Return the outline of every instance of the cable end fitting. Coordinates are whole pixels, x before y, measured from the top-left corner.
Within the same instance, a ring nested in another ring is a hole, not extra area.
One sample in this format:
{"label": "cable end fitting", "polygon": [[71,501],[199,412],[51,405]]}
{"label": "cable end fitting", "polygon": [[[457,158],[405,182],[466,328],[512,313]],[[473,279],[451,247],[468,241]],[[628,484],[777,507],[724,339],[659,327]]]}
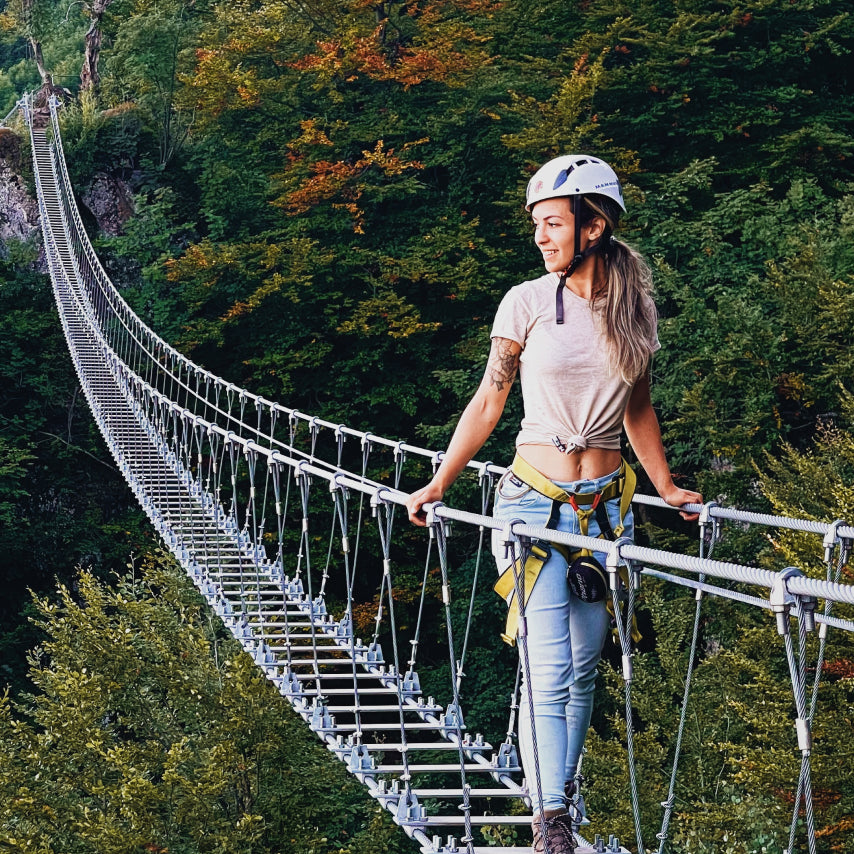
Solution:
{"label": "cable end fitting", "polygon": [[795,567],[787,567],[780,571],[774,581],[769,598],[769,603],[772,611],[776,616],[778,633],[783,636],[789,633],[789,624],[788,619],[791,607],[795,602],[795,597],[788,591],[788,580],[794,577],[803,577],[803,572]]}
{"label": "cable end fitting", "polygon": [[442,518],[435,512],[440,508],[446,507],[444,503],[439,501],[423,505],[422,509],[426,510],[426,523],[427,527],[432,528],[442,523]]}

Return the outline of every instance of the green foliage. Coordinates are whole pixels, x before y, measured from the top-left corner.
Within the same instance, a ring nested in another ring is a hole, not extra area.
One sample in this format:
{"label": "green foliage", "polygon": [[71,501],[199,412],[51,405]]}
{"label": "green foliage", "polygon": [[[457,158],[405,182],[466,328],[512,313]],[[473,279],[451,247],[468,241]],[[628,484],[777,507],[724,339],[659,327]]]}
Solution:
{"label": "green foliage", "polygon": [[16,702],[0,698],[0,844],[8,851],[105,852],[157,851],[184,852],[357,852],[379,843],[386,851],[400,851],[400,836],[339,764],[321,760],[327,754],[207,608],[180,571],[169,560],[148,560],[110,586],[84,571],[78,576],[74,591],[62,585],[56,600],[38,599],[38,622],[46,638],[31,658],[31,676],[39,692]]}
{"label": "green foliage", "polygon": [[[852,185],[851,11],[842,0],[762,0],[747,7],[728,2],[506,2],[425,0],[411,3],[115,0],[104,16],[103,87],[98,97],[64,108],[64,137],[75,182],[83,186],[94,171],[115,168],[134,185],[136,210],[123,235],[98,247],[127,299],[157,330],[207,368],[289,406],[392,436],[441,447],[483,371],[493,310],[505,289],[538,273],[520,193],[534,164],[571,147],[601,154],[618,168],[630,207],[623,233],[654,262],[661,319],[653,387],[671,460],[684,484],[698,484],[708,499],[820,518],[851,517],[851,416],[844,387],[852,372]],[[62,348],[44,289],[3,285],[1,454],[2,518],[17,519],[15,538],[0,532],[17,615],[25,579],[43,588],[59,561],[95,560],[101,568],[145,539],[123,512],[127,495],[88,454],[99,455],[91,424],[80,430],[70,369],[49,356]],[[674,845],[689,852],[781,849],[796,758],[780,642],[767,622],[719,602],[707,608],[674,823]],[[649,585],[646,637],[635,683],[646,819],[651,833],[665,791],[660,768],[670,755],[687,653],[691,601]],[[492,734],[505,726],[496,709],[512,671],[512,655],[493,661],[501,609],[488,584],[477,587],[464,697],[474,721]],[[589,759],[591,808],[625,839],[631,838],[620,735],[618,679],[609,670]],[[827,851],[851,848],[852,781],[848,775],[850,721],[816,725],[823,841]],[[779,567],[781,560],[822,574],[822,555],[796,534],[775,534],[773,542],[730,526],[716,556]],[[39,29],[49,66],[68,69],[84,18],[74,6],[61,9],[69,24]],[[849,708],[851,652],[835,637],[819,708]],[[16,24],[0,46],[0,97],[24,80],[24,30]],[[459,536],[452,617],[459,629],[466,619],[475,540]],[[516,395],[482,458],[507,461],[521,407]],[[395,546],[401,597],[411,597],[421,577],[406,533]],[[683,545],[683,534],[650,512],[644,534],[654,545]],[[445,665],[425,643],[423,683],[447,698]],[[478,486],[463,479],[448,500],[478,508]],[[432,598],[430,640],[437,649],[445,618]],[[38,19],[58,24],[59,5],[44,2]],[[33,640],[12,630],[0,642],[16,648]],[[403,601],[400,619],[411,620],[411,602]]]}
{"label": "green foliage", "polygon": [[0,508],[0,552],[2,559],[3,595],[0,600],[0,645],[4,650],[0,680],[19,689],[24,685],[24,653],[34,640],[31,630],[19,628],[20,616],[29,600],[27,589],[43,592],[53,587],[56,575],[68,579],[78,564],[87,563],[99,571],[123,565],[129,553],[154,539],[137,511],[128,512],[133,499],[118,473],[104,459],[103,445],[79,391],[70,359],[56,357],[66,349],[47,280],[31,270],[25,249],[12,247],[22,263],[0,262]]}

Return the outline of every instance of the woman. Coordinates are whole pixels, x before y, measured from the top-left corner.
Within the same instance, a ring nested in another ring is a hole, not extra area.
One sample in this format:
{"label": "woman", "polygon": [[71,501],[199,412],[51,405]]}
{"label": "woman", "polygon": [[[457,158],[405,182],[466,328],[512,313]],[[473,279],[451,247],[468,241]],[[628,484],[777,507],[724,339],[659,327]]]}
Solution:
{"label": "woman", "polygon": [[[585,155],[566,155],[547,162],[528,183],[526,203],[547,274],[512,288],[500,304],[491,333],[492,345],[484,378],[461,417],[441,465],[430,483],[410,496],[406,506],[414,524],[426,524],[422,505],[441,500],[448,487],[482,446],[498,422],[516,373],[520,373],[525,413],[516,442],[517,454],[512,467],[498,484],[494,516],[596,537],[632,536],[633,522],[627,496],[620,506],[626,470],[619,451],[622,428],[659,495],[672,506],[702,502],[700,494],[676,487],[665,457],[658,421],[650,399],[650,359],[659,346],[649,267],[635,251],[611,235],[625,206],[616,173],[600,159]],[[597,666],[610,622],[601,585],[605,553],[569,554],[546,546],[540,553],[534,581],[527,583],[525,607],[533,716],[523,688],[519,746],[530,786],[540,775],[541,799],[535,795],[534,851],[571,854],[575,847],[567,804],[591,715]],[[493,532],[493,550],[501,573],[512,563],[499,532]],[[507,589],[512,600],[514,572]],[[515,636],[515,624],[508,622],[508,633]]]}

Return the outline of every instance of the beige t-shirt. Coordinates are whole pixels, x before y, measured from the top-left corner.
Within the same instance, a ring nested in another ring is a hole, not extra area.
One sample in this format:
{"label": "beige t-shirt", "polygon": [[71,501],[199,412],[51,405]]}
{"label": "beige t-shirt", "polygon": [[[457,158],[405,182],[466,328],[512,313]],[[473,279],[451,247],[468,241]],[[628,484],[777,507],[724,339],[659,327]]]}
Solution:
{"label": "beige t-shirt", "polygon": [[555,317],[556,296],[559,274],[551,273],[538,279],[525,282],[510,289],[499,306],[490,336],[514,340],[521,345],[520,376],[524,405],[524,415],[515,444],[552,444],[556,436],[568,449],[589,447],[619,450],[624,413],[633,386],[622,379],[618,371],[609,372],[605,337],[598,327],[590,302],[578,296],[567,287],[563,289],[564,325],[557,325]]}

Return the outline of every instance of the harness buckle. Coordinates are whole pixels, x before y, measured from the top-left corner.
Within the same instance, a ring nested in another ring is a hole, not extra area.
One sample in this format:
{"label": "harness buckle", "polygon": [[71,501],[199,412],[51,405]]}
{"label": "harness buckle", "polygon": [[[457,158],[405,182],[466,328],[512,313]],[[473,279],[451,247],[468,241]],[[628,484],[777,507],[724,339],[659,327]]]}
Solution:
{"label": "harness buckle", "polygon": [[602,491],[598,491],[594,496],[588,510],[584,511],[581,511],[577,502],[575,494],[571,493],[567,493],[568,497],[568,502],[572,508],[576,513],[585,512],[590,513],[596,510],[602,498]]}

